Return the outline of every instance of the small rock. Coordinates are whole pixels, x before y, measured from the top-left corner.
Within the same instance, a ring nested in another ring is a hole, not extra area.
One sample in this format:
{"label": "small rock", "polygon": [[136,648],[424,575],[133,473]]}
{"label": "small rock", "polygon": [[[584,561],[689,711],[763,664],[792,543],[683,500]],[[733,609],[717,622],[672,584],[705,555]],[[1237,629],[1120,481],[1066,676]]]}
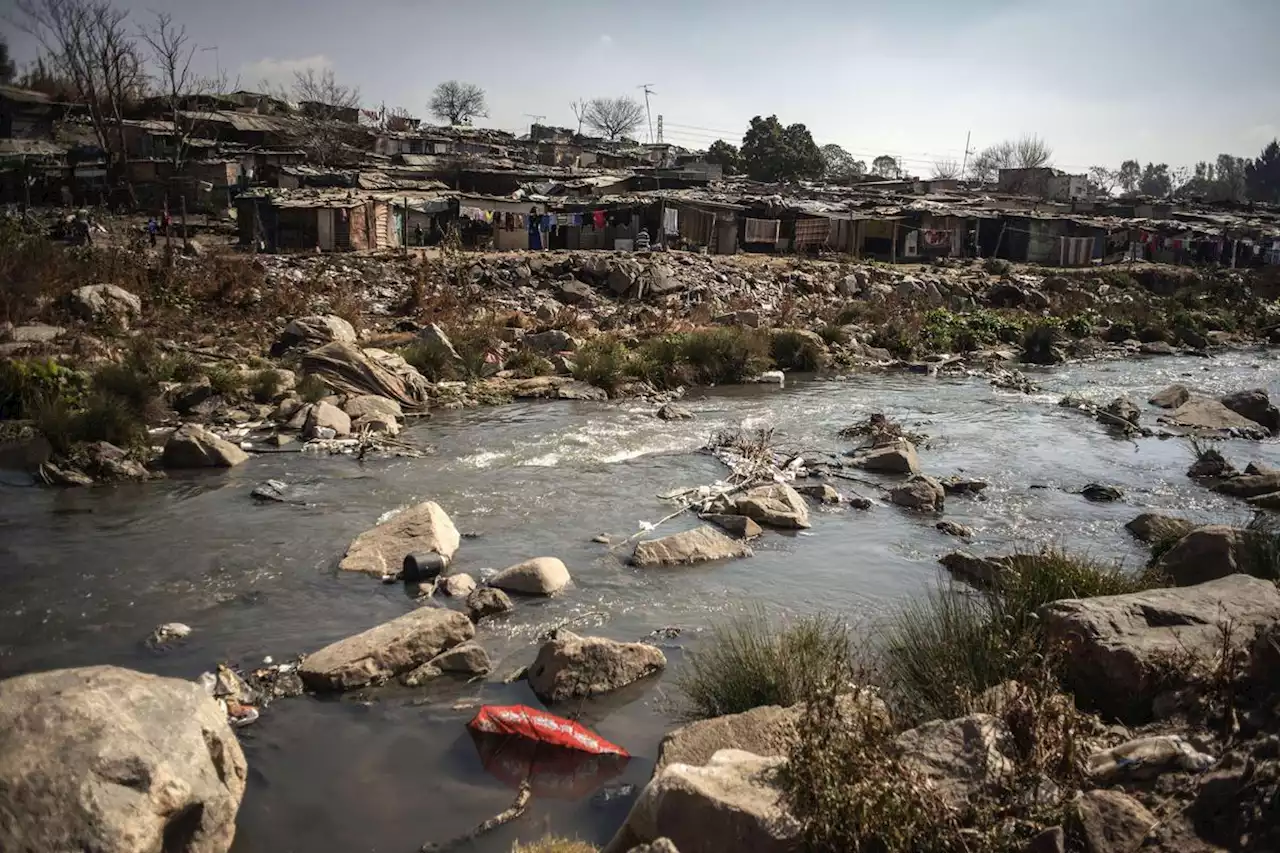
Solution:
{"label": "small rock", "polygon": [[959,579],[979,589],[990,589],[995,586],[1004,572],[1008,571],[1007,561],[1003,558],[993,558],[981,557],[962,551],[947,553],[940,559],[940,563]]}
{"label": "small rock", "polygon": [[811,525],[809,519],[809,510],[803,498],[790,486],[778,483],[753,488],[733,502],[737,513],[751,518],[761,524],[782,529],[808,529]]}
{"label": "small rock", "polygon": [[1161,356],[1171,356],[1177,354],[1177,350],[1170,344],[1164,341],[1154,341],[1150,342],[1142,343],[1139,348],[1139,352],[1146,355]]}
{"label": "small rock", "polygon": [[391,621],[334,643],[304,657],[298,672],[307,686],[315,690],[349,690],[407,672],[429,661],[444,651],[474,637],[474,626],[463,614],[441,608],[421,607]]}
{"label": "small rock", "polygon": [[899,735],[897,741],[901,761],[931,781],[944,801],[956,808],[961,807],[1013,770],[1016,747],[1012,736],[1002,719],[986,714],[975,714],[954,720],[938,720],[927,723]]}
{"label": "small rock", "polygon": [[704,525],[698,528],[638,543],[632,557],[632,563],[639,567],[686,565],[704,562],[752,556],[752,550],[741,541],[730,538],[713,527]]}
{"label": "small rock", "polygon": [[490,585],[504,591],[530,595],[552,595],[567,586],[570,581],[570,575],[564,563],[556,557],[540,557],[526,561],[503,570],[490,579]]}
{"label": "small rock", "polygon": [[717,525],[731,534],[743,539],[749,540],[760,536],[763,532],[762,528],[752,519],[744,515],[737,515],[713,513],[708,513],[699,516],[704,520]]}
{"label": "small rock", "polygon": [[429,681],[441,676],[443,672],[440,668],[429,662],[421,665],[400,676],[401,683],[408,687],[417,687],[423,685]]}
{"label": "small rock", "polygon": [[1158,821],[1141,803],[1124,793],[1110,790],[1094,790],[1080,795],[1075,802],[1072,817],[1078,836],[1084,841],[1086,853],[1131,853],[1140,849],[1145,838]]}
{"label": "small rock", "polygon": [[963,525],[953,521],[944,519],[936,523],[935,527],[944,534],[967,539],[973,537],[973,531],[969,528]]}
{"label": "small rock", "polygon": [[438,588],[445,594],[452,597],[465,597],[470,595],[478,586],[470,574],[461,573],[445,576],[439,579]]}
{"label": "small rock", "polygon": [[796,491],[804,496],[809,497],[825,505],[833,505],[841,503],[842,498],[839,492],[828,483],[819,483],[815,484],[801,484],[795,486]]}
{"label": "small rock", "polygon": [[593,537],[591,541],[596,544],[611,545],[612,541],[610,536],[606,534],[600,534]]}
{"label": "small rock", "polygon": [[424,343],[436,348],[451,360],[457,362],[462,360],[455,347],[443,330],[438,324],[432,323],[422,329],[418,336]]}
{"label": "small rock", "polygon": [[484,618],[509,612],[513,610],[514,606],[511,600],[503,591],[490,587],[479,587],[469,594],[466,599],[466,605],[470,619],[473,623],[477,623]]}
{"label": "small rock", "polygon": [[618,689],[663,669],[666,664],[665,655],[656,647],[641,643],[625,643],[598,637],[580,637],[568,631],[559,631],[554,639],[542,646],[528,676],[530,687],[543,702],[560,702],[568,699],[601,695]]}
{"label": "small rock", "polygon": [[1267,391],[1263,389],[1252,389],[1223,396],[1220,401],[1226,408],[1264,427],[1273,434],[1280,430],[1280,412],[1270,401]]}
{"label": "small rock", "polygon": [[303,435],[309,438],[321,438],[344,437],[351,434],[351,418],[342,410],[328,402],[322,401],[311,406],[303,428]]}
{"label": "small rock", "polygon": [[1094,483],[1086,485],[1079,493],[1088,500],[1094,502],[1113,502],[1122,499],[1122,492],[1116,487]]}
{"label": "small rock", "polygon": [[1188,401],[1191,396],[1189,389],[1185,386],[1180,384],[1174,384],[1158,392],[1150,397],[1148,401],[1151,405],[1167,409],[1177,409]]}
{"label": "small rock", "polygon": [[489,656],[485,649],[474,641],[468,641],[460,644],[442,653],[430,661],[429,665],[433,665],[443,672],[460,673],[470,675],[486,675],[492,670],[492,664]]}
{"label": "small rock", "polygon": [[1111,417],[1107,418],[1098,418],[1105,423],[1115,424],[1115,421],[1121,421],[1135,427],[1139,426],[1140,412],[1136,405],[1127,397],[1121,395],[1112,401],[1100,411]]}
{"label": "small rock", "polygon": [[666,421],[683,420],[689,420],[694,418],[693,414],[685,408],[673,403],[666,403],[657,410],[656,415],[659,419]]}
{"label": "small rock", "polygon": [[251,497],[258,500],[263,501],[283,502],[287,500],[286,493],[289,487],[286,483],[278,480],[267,480],[254,488],[251,492]]}
{"label": "small rock", "polygon": [[434,552],[442,556],[447,564],[460,546],[461,538],[451,519],[437,503],[427,501],[401,511],[382,523],[361,534],[352,541],[339,565],[340,570],[362,572],[376,576],[398,573],[402,568],[405,554]]}
{"label": "small rock", "polygon": [[927,511],[941,511],[945,501],[945,491],[938,481],[926,475],[915,475],[905,483],[891,490],[889,496],[892,503],[908,508]]}
{"label": "small rock", "polygon": [[576,350],[576,344],[572,336],[561,330],[553,329],[541,333],[526,335],[523,341],[524,345],[533,350],[544,354],[568,352]]}
{"label": "small rock", "polygon": [[858,451],[850,463],[868,470],[888,473],[907,474],[913,475],[920,473],[919,461],[914,445],[905,438],[898,438],[891,444],[874,448],[865,452]]}
{"label": "small rock", "polygon": [[1143,513],[1124,525],[1126,529],[1138,540],[1149,544],[1164,540],[1180,538],[1193,530],[1196,526],[1193,522],[1183,519],[1156,513]]}
{"label": "small rock", "polygon": [[952,495],[978,494],[987,488],[989,484],[984,480],[951,476],[940,481],[946,493]]}
{"label": "small rock", "polygon": [[235,445],[194,424],[185,424],[177,429],[166,442],[162,456],[163,466],[172,469],[187,469],[217,467],[232,467],[248,461],[248,455]]}

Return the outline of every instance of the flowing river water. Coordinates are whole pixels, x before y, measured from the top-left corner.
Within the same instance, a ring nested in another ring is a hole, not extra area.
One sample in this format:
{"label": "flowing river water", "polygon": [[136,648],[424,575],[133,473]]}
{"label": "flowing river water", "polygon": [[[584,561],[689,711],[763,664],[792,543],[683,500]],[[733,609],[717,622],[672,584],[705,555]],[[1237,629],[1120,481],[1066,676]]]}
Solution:
{"label": "flowing river water", "polygon": [[[836,431],[878,410],[929,436],[920,453],[923,468],[938,477],[959,472],[991,482],[984,499],[948,498],[945,516],[975,529],[979,552],[1051,543],[1137,567],[1146,556],[1122,525],[1145,509],[1167,509],[1204,521],[1243,522],[1248,512],[1185,478],[1190,452],[1181,440],[1118,440],[1087,416],[1055,405],[1068,390],[1102,401],[1127,392],[1137,403],[1173,381],[1213,394],[1257,386],[1280,392],[1280,362],[1272,352],[1237,352],[1213,359],[1173,358],[1076,364],[1033,374],[1045,391],[1028,396],[995,390],[983,379],[894,374],[710,390],[684,400],[697,420],[663,423],[645,403],[532,403],[438,414],[410,429],[409,437],[438,447],[429,458],[369,460],[273,454],[224,473],[200,473],[151,484],[66,491],[0,485],[0,677],[58,667],[107,663],[191,679],[221,659],[252,666],[269,654],[279,662],[398,616],[414,606],[403,587],[337,571],[337,561],[350,539],[394,509],[428,498],[438,501],[466,533],[455,568],[479,576],[531,556],[559,556],[574,574],[571,588],[551,600],[519,601],[513,614],[483,623],[476,634],[496,661],[493,679],[533,660],[539,634],[568,619],[576,631],[635,641],[666,625],[682,632],[660,641],[670,661],[665,676],[568,710],[635,757],[613,776],[590,766],[538,768],[530,813],[465,849],[500,851],[549,830],[603,844],[622,821],[635,791],[648,779],[661,735],[672,727],[679,698],[673,678],[713,624],[750,607],[780,613],[833,612],[873,632],[875,620],[938,579],[937,557],[961,544],[933,529],[935,519],[887,506],[873,487],[836,483],[878,501],[870,511],[813,508],[813,528],[798,535],[765,533],[750,559],[683,569],[637,571],[592,536],[627,536],[671,511],[658,494],[722,479],[726,469],[697,449],[719,429],[772,427],[787,447],[821,451],[846,449]],[[308,851],[405,851],[464,832],[512,802],[511,756],[480,756],[464,725],[481,702],[538,704],[525,685],[445,679],[414,690],[393,686],[354,697],[280,699],[241,734],[250,770],[233,853]],[[1231,441],[1223,449],[1239,468],[1251,460],[1280,465],[1280,444]],[[141,642],[157,624],[187,622],[195,631],[184,644],[156,653]],[[256,504],[248,492],[268,477],[290,482],[303,504]],[[1073,492],[1091,481],[1119,486],[1126,495],[1118,504],[1092,504]],[[664,533],[697,523],[687,516],[663,526]],[[1160,410],[1144,406],[1144,423],[1153,424]]]}

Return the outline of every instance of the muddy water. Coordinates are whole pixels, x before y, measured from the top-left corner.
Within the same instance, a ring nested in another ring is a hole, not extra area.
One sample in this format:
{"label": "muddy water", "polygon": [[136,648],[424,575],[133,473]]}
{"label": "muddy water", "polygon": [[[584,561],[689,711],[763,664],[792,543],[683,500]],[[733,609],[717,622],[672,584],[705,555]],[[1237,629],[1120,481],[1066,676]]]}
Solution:
{"label": "muddy water", "polygon": [[[501,674],[531,661],[538,634],[568,619],[577,630],[636,640],[665,625],[683,629],[679,638],[663,641],[671,664],[667,678],[570,711],[637,756],[623,769],[560,768],[542,775],[530,815],[469,849],[506,851],[513,839],[553,831],[604,842],[629,808],[628,786],[643,784],[677,698],[670,676],[715,619],[756,604],[783,613],[834,611],[868,623],[937,578],[936,557],[957,544],[933,530],[932,521],[879,503],[868,512],[815,510],[813,529],[798,535],[767,534],[750,560],[677,571],[635,571],[590,538],[599,533],[626,535],[669,511],[657,494],[713,481],[726,473],[713,459],[693,452],[718,428],[771,426],[794,449],[839,450],[836,429],[878,409],[930,436],[920,455],[928,472],[963,473],[991,481],[986,500],[949,499],[946,516],[976,529],[981,548],[1052,542],[1137,566],[1143,557],[1121,525],[1144,508],[1171,508],[1203,520],[1243,521],[1243,509],[1190,484],[1183,441],[1116,440],[1085,416],[1055,406],[1070,389],[1103,401],[1125,391],[1138,400],[1176,380],[1212,392],[1262,386],[1280,392],[1277,362],[1272,354],[1244,353],[1213,360],[1166,359],[1071,366],[1036,375],[1046,392],[1031,398],[992,390],[983,380],[891,375],[712,391],[686,400],[697,421],[665,424],[635,404],[547,403],[439,415],[412,434],[440,450],[429,459],[368,461],[275,454],[223,474],[202,474],[144,486],[72,491],[0,486],[0,676],[60,666],[111,663],[190,679],[218,660],[283,660],[404,613],[413,606],[401,587],[337,574],[336,561],[347,542],[389,510],[429,497],[445,505],[461,530],[479,535],[464,542],[457,568],[478,575],[533,555],[560,555],[574,572],[571,592],[546,602],[521,602],[514,616],[479,631]],[[526,687],[439,681],[413,692],[395,687],[369,697],[282,700],[242,733],[251,773],[234,850],[238,853],[301,851],[404,851],[460,833],[510,804],[516,756],[480,756],[463,726],[478,702],[536,702]],[[155,624],[182,621],[196,629],[185,646],[155,654],[140,643]],[[267,477],[291,482],[306,505],[256,505],[248,491]],[[1127,499],[1115,505],[1091,504],[1069,491],[1094,481],[1119,485]],[[1280,464],[1280,445],[1230,442],[1228,457]],[[875,499],[875,488],[843,483]]]}

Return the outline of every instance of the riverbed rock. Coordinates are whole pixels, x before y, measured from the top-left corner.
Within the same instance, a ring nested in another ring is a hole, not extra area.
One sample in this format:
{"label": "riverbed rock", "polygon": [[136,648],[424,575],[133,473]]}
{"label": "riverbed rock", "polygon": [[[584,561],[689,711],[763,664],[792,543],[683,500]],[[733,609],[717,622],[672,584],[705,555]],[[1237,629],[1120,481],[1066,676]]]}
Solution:
{"label": "riverbed rock", "polygon": [[455,362],[461,362],[462,358],[449,338],[442,328],[437,323],[430,323],[419,331],[418,336],[423,343],[449,360]]}
{"label": "riverbed rock", "polygon": [[476,641],[467,641],[445,651],[433,658],[429,663],[444,672],[458,673],[470,675],[486,675],[492,670],[492,663],[486,650]]}
{"label": "riverbed rock", "polygon": [[1215,485],[1213,490],[1222,494],[1240,498],[1249,498],[1272,493],[1280,490],[1280,472],[1269,472],[1271,473],[1247,474],[1233,477]]}
{"label": "riverbed rock", "polygon": [[945,519],[939,521],[935,524],[935,528],[944,534],[961,538],[968,539],[973,537],[973,529],[954,521]]}
{"label": "riverbed rock", "polygon": [[1108,403],[1101,411],[1111,417],[1099,419],[1114,424],[1119,420],[1135,427],[1139,426],[1140,410],[1127,396],[1120,396]]}
{"label": "riverbed rock", "polygon": [[674,403],[666,403],[657,410],[656,415],[659,419],[666,421],[685,420],[693,419],[694,415],[687,409]]}
{"label": "riverbed rock", "polygon": [[343,691],[361,687],[393,677],[428,662],[444,651],[474,637],[474,625],[464,614],[441,608],[421,607],[388,622],[334,643],[304,657],[299,668],[300,677],[309,688],[319,691]]}
{"label": "riverbed rock", "polygon": [[1191,586],[1242,572],[1248,573],[1256,560],[1255,554],[1262,544],[1260,535],[1249,530],[1222,525],[1207,525],[1188,532],[1165,552],[1154,565],[1154,569],[1178,586]]}
{"label": "riverbed rock", "polygon": [[1192,398],[1166,416],[1160,418],[1165,422],[1195,430],[1201,430],[1236,435],[1243,438],[1264,438],[1269,434],[1268,430],[1257,423],[1229,409],[1219,401],[1207,398]]}
{"label": "riverbed rock", "polygon": [[1113,486],[1096,483],[1090,483],[1082,488],[1080,494],[1089,501],[1102,503],[1119,501],[1123,496],[1121,490]]}
{"label": "riverbed rock", "polygon": [[956,551],[945,555],[938,560],[953,576],[979,589],[989,589],[995,586],[1000,579],[1001,575],[1009,570],[1009,560],[1005,557],[982,557],[963,551]]}
{"label": "riverbed rock", "polygon": [[594,291],[589,284],[574,279],[570,279],[559,283],[556,292],[556,296],[559,301],[567,305],[576,305],[591,302],[594,298]]}
{"label": "riverbed rock", "polygon": [[323,435],[322,430],[330,430],[338,437],[344,437],[350,435],[351,429],[351,418],[341,409],[327,401],[320,401],[311,407],[306,419],[303,430],[304,436],[308,438],[317,438]]}
{"label": "riverbed rock", "polygon": [[8,335],[13,342],[28,344],[39,344],[50,343],[65,334],[66,328],[38,323],[15,326]]}
{"label": "riverbed rock", "polygon": [[460,545],[461,536],[445,511],[435,502],[427,501],[403,510],[389,519],[357,536],[350,544],[338,567],[345,571],[356,571],[378,576],[397,573],[401,568],[406,554],[432,552],[440,554],[448,565]]}
{"label": "riverbed rock", "polygon": [[1064,643],[1069,653],[1062,657],[1068,684],[1074,688],[1078,702],[1128,722],[1142,723],[1150,718],[1156,692],[1176,689],[1176,672],[1170,672],[1167,662],[1188,656],[1205,663],[1213,661],[1222,647],[1221,626],[1231,623],[1234,637],[1245,643],[1256,629],[1280,620],[1280,592],[1272,582],[1238,574],[1197,585],[1086,599],[1070,599],[1051,603],[1039,610],[1050,643]]}
{"label": "riverbed rock", "polygon": [[69,307],[72,312],[83,319],[95,322],[113,323],[124,329],[128,328],[131,322],[142,315],[142,302],[138,296],[114,284],[97,284],[78,287],[69,294]]}
{"label": "riverbed rock", "polygon": [[480,587],[467,594],[466,605],[469,617],[473,623],[477,623],[483,618],[508,612],[514,610],[514,605],[509,597],[501,590],[490,587]]}
{"label": "riverbed rock", "polygon": [[544,354],[575,351],[576,343],[571,335],[561,330],[552,329],[541,333],[526,335],[523,341],[524,345],[533,350]]}
{"label": "riverbed rock", "polygon": [[791,487],[781,482],[752,488],[734,501],[735,511],[752,519],[763,525],[783,529],[806,529],[811,526],[808,507],[803,498]]}
{"label": "riverbed rock", "polygon": [[1177,409],[1187,402],[1191,396],[1189,389],[1185,386],[1180,384],[1174,384],[1152,395],[1148,401],[1151,405],[1167,409]]}
{"label": "riverbed rock", "polygon": [[1225,478],[1235,476],[1237,472],[1233,465],[1228,461],[1217,448],[1207,448],[1200,453],[1187,471],[1187,476],[1194,478]]}
{"label": "riverbed rock", "polygon": [[793,853],[801,848],[799,824],[786,809],[776,779],[785,757],[764,757],[736,749],[727,749],[717,752],[704,767],[678,763],[668,765],[647,784],[635,802],[624,825],[605,848],[604,853],[622,853],[661,837],[669,838],[682,853],[722,853],[729,850],[759,853]]}
{"label": "riverbed rock", "polygon": [[570,575],[564,563],[556,557],[539,557],[511,566],[494,575],[489,581],[490,585],[502,590],[527,595],[552,595],[567,586],[570,581]]}
{"label": "riverbed rock", "polygon": [[453,597],[465,597],[471,594],[477,587],[476,581],[471,575],[464,573],[459,573],[440,578],[439,589],[446,595]]}
{"label": "riverbed rock", "polygon": [[1220,401],[1226,408],[1262,426],[1273,434],[1280,430],[1280,411],[1271,402],[1267,391],[1263,389],[1251,389],[1223,396]]}
{"label": "riverbed rock", "polygon": [[162,455],[162,464],[168,469],[189,469],[219,467],[232,467],[248,461],[248,455],[236,445],[217,436],[197,424],[184,424],[175,431],[165,443]]}
{"label": "riverbed rock", "polygon": [[752,550],[740,540],[732,539],[708,524],[698,528],[638,543],[632,557],[632,563],[639,567],[687,565],[711,561],[752,556]]}
{"label": "riverbed rock", "polygon": [[97,480],[103,482],[147,481],[151,475],[141,463],[130,457],[126,451],[106,441],[98,441],[86,445],[82,452],[85,459],[85,470]]}
{"label": "riverbed rock", "polygon": [[666,664],[665,655],[657,647],[641,643],[625,643],[599,637],[582,637],[561,629],[556,637],[542,646],[528,674],[528,681],[535,694],[545,702],[560,702],[568,699],[601,695],[618,689],[662,670]]}
{"label": "riverbed rock", "polygon": [[953,808],[959,808],[1013,770],[1016,748],[1013,738],[1002,719],[988,714],[976,714],[956,719],[932,721],[898,735],[895,743],[901,762],[930,781],[941,798]]}
{"label": "riverbed rock", "polygon": [[915,475],[905,483],[890,490],[889,496],[892,503],[903,507],[925,511],[941,511],[945,501],[945,491],[938,481],[927,475]]}
{"label": "riverbed rock", "polygon": [[850,463],[866,470],[888,473],[914,475],[920,472],[919,461],[915,446],[906,438],[899,438],[887,445],[873,448],[864,452],[859,451]]}
{"label": "riverbed rock", "polygon": [[247,770],[242,750],[219,705],[195,682],[152,676],[109,665],[34,673],[0,681],[0,843],[0,851],[96,851],[116,853],[225,853],[233,842],[237,811],[245,789]]}
{"label": "riverbed rock", "polygon": [[355,329],[348,321],[335,315],[312,315],[296,318],[288,323],[272,348],[272,354],[278,355],[296,346],[304,345],[309,349],[333,342],[338,342],[354,345],[358,339]]}
{"label": "riverbed rock", "polygon": [[1188,520],[1158,513],[1142,513],[1127,523],[1125,527],[1139,541],[1149,544],[1171,539],[1180,539],[1196,528],[1196,524]]}
{"label": "riverbed rock", "polygon": [[389,398],[378,395],[357,395],[348,398],[344,403],[342,409],[348,416],[353,425],[356,421],[368,419],[389,419],[394,422],[404,418],[402,408],[398,402]]}
{"label": "riverbed rock", "polygon": [[709,513],[699,516],[704,520],[716,525],[737,537],[748,540],[759,537],[763,534],[762,528],[752,519],[744,515],[736,515],[717,513]]}
{"label": "riverbed rock", "polygon": [[1112,790],[1093,790],[1080,795],[1073,804],[1069,816],[1074,835],[1083,841],[1085,853],[1132,853],[1142,848],[1144,838],[1159,821],[1141,803],[1124,793]]}

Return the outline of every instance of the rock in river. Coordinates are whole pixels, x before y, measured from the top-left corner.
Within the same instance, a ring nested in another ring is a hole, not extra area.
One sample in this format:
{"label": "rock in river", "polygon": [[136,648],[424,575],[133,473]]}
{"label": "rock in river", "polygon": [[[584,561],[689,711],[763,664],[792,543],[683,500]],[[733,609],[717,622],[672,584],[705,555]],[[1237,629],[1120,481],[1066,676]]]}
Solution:
{"label": "rock in river", "polygon": [[0,851],[97,851],[113,853],[226,853],[234,839],[236,814],[245,789],[247,769],[242,750],[219,705],[195,682],[153,676],[115,667],[99,666],[34,673],[0,681]]}
{"label": "rock in river", "polygon": [[1271,402],[1267,391],[1263,389],[1252,389],[1223,396],[1220,401],[1226,408],[1264,427],[1273,434],[1280,430],[1280,411]]}
{"label": "rock in river", "polygon": [[1039,611],[1050,643],[1065,643],[1069,652],[1063,658],[1067,683],[1074,688],[1078,702],[1129,722],[1145,722],[1151,716],[1152,702],[1159,691],[1177,689],[1167,664],[1171,657],[1190,657],[1208,664],[1222,651],[1222,625],[1233,624],[1233,637],[1243,644],[1260,628],[1280,620],[1280,592],[1273,582],[1238,574],[1194,586],[1152,590],[1129,594],[1052,602]]}
{"label": "rock in river", "polygon": [[694,415],[687,409],[674,403],[666,403],[657,410],[656,415],[659,419],[666,421],[687,420],[693,419]]}
{"label": "rock in river", "polygon": [[1192,398],[1162,419],[1172,424],[1198,430],[1212,431],[1237,435],[1244,438],[1264,438],[1270,433],[1265,427],[1231,410],[1218,401],[1205,398]]}
{"label": "rock in river", "polygon": [[701,514],[701,518],[718,526],[730,533],[740,538],[749,540],[761,536],[763,532],[762,528],[752,519],[744,515],[736,515],[713,513]]}
{"label": "rock in river", "polygon": [[472,591],[466,598],[466,604],[471,622],[476,623],[488,616],[502,614],[513,610],[514,606],[511,600],[503,591],[490,587],[481,587]]}
{"label": "rock in river", "polygon": [[1190,586],[1241,572],[1249,573],[1262,543],[1260,535],[1249,530],[1222,525],[1211,525],[1196,528],[1182,537],[1159,558],[1154,567],[1156,571],[1168,578],[1177,586]]}
{"label": "rock in river", "polygon": [[489,582],[492,586],[505,591],[528,595],[552,595],[567,586],[570,581],[570,575],[564,563],[556,557],[539,557],[518,564],[503,570],[491,578]]}
{"label": "rock in river", "polygon": [[633,564],[640,567],[683,565],[749,556],[753,553],[741,540],[731,539],[713,527],[705,525],[698,528],[643,542],[637,544],[632,559]]}
{"label": "rock in river", "polygon": [[471,575],[464,573],[458,573],[439,578],[439,588],[444,594],[453,597],[464,597],[469,595],[476,589],[477,583]]}
{"label": "rock in river", "polygon": [[393,574],[401,569],[405,555],[412,553],[437,552],[449,563],[461,543],[460,534],[444,510],[436,502],[427,501],[406,509],[384,522],[358,536],[348,547],[346,554],[338,566],[343,570],[363,572],[377,576]]}
{"label": "rock in river", "polygon": [[1113,502],[1122,499],[1122,492],[1116,487],[1095,483],[1091,483],[1082,488],[1080,494],[1086,499],[1093,502]]}
{"label": "rock in river", "polygon": [[867,470],[882,472],[914,475],[920,473],[919,462],[914,444],[904,438],[898,438],[891,444],[874,448],[865,452],[857,451],[852,463]]}
{"label": "rock in river", "polygon": [[1169,539],[1179,539],[1194,529],[1196,525],[1188,520],[1156,513],[1143,513],[1126,524],[1126,529],[1138,540],[1149,544]]}
{"label": "rock in river", "polygon": [[1148,401],[1152,405],[1167,409],[1177,409],[1190,399],[1190,392],[1184,385],[1174,384],[1154,394]]}
{"label": "rock in river", "polygon": [[668,765],[647,784],[633,806],[624,825],[605,848],[605,853],[622,853],[662,837],[670,839],[681,853],[723,853],[730,850],[757,853],[793,853],[801,848],[800,825],[786,809],[776,775],[787,759],[780,757],[763,757],[734,748],[718,751],[704,767],[679,763]]}
{"label": "rock in river", "polygon": [[767,485],[755,487],[736,499],[735,504],[736,512],[767,526],[784,529],[806,529],[810,527],[808,507],[803,498],[791,487],[781,482]]}
{"label": "rock in river", "polygon": [[233,467],[247,461],[249,456],[237,446],[194,424],[185,424],[177,429],[170,437],[164,446],[162,458],[163,465],[170,469],[188,469],[218,467]]}
{"label": "rock in river", "polygon": [[351,429],[351,417],[341,409],[325,401],[321,401],[311,406],[305,421],[303,432],[307,438],[316,438],[322,436],[321,430],[330,429],[336,437],[344,437],[350,435]]}
{"label": "rock in river", "polygon": [[945,500],[945,490],[938,481],[926,475],[915,475],[907,482],[891,490],[889,496],[892,503],[909,508],[930,511],[942,510]]}
{"label": "rock in river", "polygon": [[464,614],[440,608],[421,607],[396,619],[334,643],[305,657],[300,665],[299,672],[305,684],[313,690],[349,690],[387,679],[428,662],[444,651],[471,639],[474,634],[474,625]]}
{"label": "rock in river", "polygon": [[528,674],[528,681],[535,694],[545,702],[558,702],[573,698],[595,696],[613,691],[662,670],[666,664],[665,655],[656,647],[641,643],[626,643],[598,637],[583,637],[561,630],[554,639],[542,646]]}

